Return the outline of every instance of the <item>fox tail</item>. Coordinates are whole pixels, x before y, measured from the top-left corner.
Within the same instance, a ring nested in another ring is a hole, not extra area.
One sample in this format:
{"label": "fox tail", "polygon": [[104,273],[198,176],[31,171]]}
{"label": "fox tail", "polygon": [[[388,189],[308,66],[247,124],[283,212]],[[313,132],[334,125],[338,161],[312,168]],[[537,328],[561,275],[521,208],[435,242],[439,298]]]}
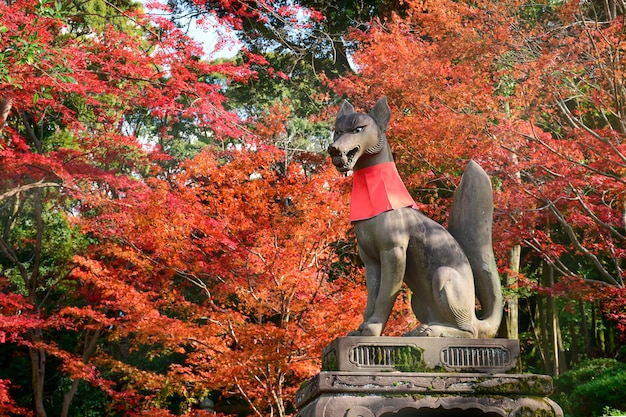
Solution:
{"label": "fox tail", "polygon": [[481,313],[478,321],[477,328],[479,338],[491,338],[496,335],[502,319],[503,311],[502,290],[493,250],[492,239],[493,197],[491,182],[485,171],[475,161],[470,161],[463,175],[454,197],[450,214],[448,230],[458,242],[467,255],[473,272],[476,294],[481,306]]}

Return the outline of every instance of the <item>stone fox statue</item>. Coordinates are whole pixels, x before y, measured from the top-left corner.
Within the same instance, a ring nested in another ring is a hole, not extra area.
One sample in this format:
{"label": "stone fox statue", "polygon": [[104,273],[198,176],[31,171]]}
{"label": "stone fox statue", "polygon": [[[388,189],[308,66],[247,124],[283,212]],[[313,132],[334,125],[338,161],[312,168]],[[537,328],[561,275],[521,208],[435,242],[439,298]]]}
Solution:
{"label": "stone fox statue", "polygon": [[[419,212],[400,178],[384,133],[390,120],[390,109],[384,96],[375,105],[369,114],[358,113],[346,100],[337,116],[334,133],[334,142],[327,148],[333,163],[340,172],[353,171],[353,184],[351,206],[351,218],[356,232],[359,254],[365,265],[368,296],[362,324],[349,335],[380,336],[384,329],[404,280],[412,292],[412,308],[421,325],[405,335],[412,336],[490,338],[495,336],[502,317],[502,294],[492,247],[492,226],[493,204],[491,184],[489,178],[479,165],[471,161],[464,172],[452,205],[448,230]],[[475,310],[476,298],[480,301],[481,319],[477,318]]]}

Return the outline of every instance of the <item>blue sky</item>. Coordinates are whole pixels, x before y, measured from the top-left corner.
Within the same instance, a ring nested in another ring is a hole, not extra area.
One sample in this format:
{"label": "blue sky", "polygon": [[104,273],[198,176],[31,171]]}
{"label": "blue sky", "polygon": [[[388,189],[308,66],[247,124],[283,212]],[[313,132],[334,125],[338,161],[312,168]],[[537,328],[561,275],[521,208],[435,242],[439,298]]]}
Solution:
{"label": "blue sky", "polygon": [[[236,42],[236,35],[232,32],[230,28],[221,25],[209,17],[204,25],[201,26],[197,24],[197,20],[193,18],[185,18],[178,23],[183,23],[186,34],[202,45],[205,52],[205,59],[214,59],[234,56],[237,52],[239,48]],[[215,51],[215,47],[220,37],[227,36],[232,38],[234,42],[231,42],[232,46]],[[163,16],[164,12],[160,10],[155,10],[145,7],[147,0],[140,0],[144,5],[144,10],[147,15],[156,15]]]}

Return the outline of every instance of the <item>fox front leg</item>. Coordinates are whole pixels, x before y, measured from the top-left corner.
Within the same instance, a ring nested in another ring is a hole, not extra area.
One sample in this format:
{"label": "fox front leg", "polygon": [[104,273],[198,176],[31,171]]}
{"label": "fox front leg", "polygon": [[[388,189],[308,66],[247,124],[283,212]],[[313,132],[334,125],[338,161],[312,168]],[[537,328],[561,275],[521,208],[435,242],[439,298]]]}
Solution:
{"label": "fox front leg", "polygon": [[380,262],[375,258],[367,254],[367,250],[359,245],[359,255],[365,266],[365,270],[367,294],[367,301],[363,315],[363,323],[355,330],[347,334],[350,336],[358,336],[362,335],[363,330],[365,323],[367,323],[374,313],[376,301],[379,291],[381,276],[381,271]]}
{"label": "fox front leg", "polygon": [[370,304],[370,298],[374,298],[368,287],[368,307],[373,308],[373,312],[365,320],[359,327],[357,331],[361,336],[380,336],[386,325],[398,295],[401,289],[406,267],[406,246],[396,246],[391,249],[380,252],[380,275],[378,281],[377,293],[372,307]]}

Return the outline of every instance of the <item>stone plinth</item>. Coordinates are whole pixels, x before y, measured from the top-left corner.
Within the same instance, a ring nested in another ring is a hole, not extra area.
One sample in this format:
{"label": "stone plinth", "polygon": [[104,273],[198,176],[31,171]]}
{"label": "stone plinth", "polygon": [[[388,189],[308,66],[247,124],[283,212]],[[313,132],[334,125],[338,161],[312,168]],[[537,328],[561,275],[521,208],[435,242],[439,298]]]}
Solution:
{"label": "stone plinth", "polygon": [[518,367],[519,351],[519,344],[517,340],[501,339],[434,338],[416,337],[364,337],[340,337],[331,342],[322,352],[322,371],[394,371],[409,372],[438,370],[452,372],[479,372],[502,373],[511,371]]}
{"label": "stone plinth", "polygon": [[518,341],[494,339],[448,339],[368,337],[347,337],[334,340],[323,352],[323,370],[299,389],[296,399],[300,417],[407,417],[411,416],[430,417],[443,416],[474,417],[478,416],[525,417],[563,417],[562,409],[547,397],[552,391],[552,379],[548,376],[516,373],[519,351]]}

